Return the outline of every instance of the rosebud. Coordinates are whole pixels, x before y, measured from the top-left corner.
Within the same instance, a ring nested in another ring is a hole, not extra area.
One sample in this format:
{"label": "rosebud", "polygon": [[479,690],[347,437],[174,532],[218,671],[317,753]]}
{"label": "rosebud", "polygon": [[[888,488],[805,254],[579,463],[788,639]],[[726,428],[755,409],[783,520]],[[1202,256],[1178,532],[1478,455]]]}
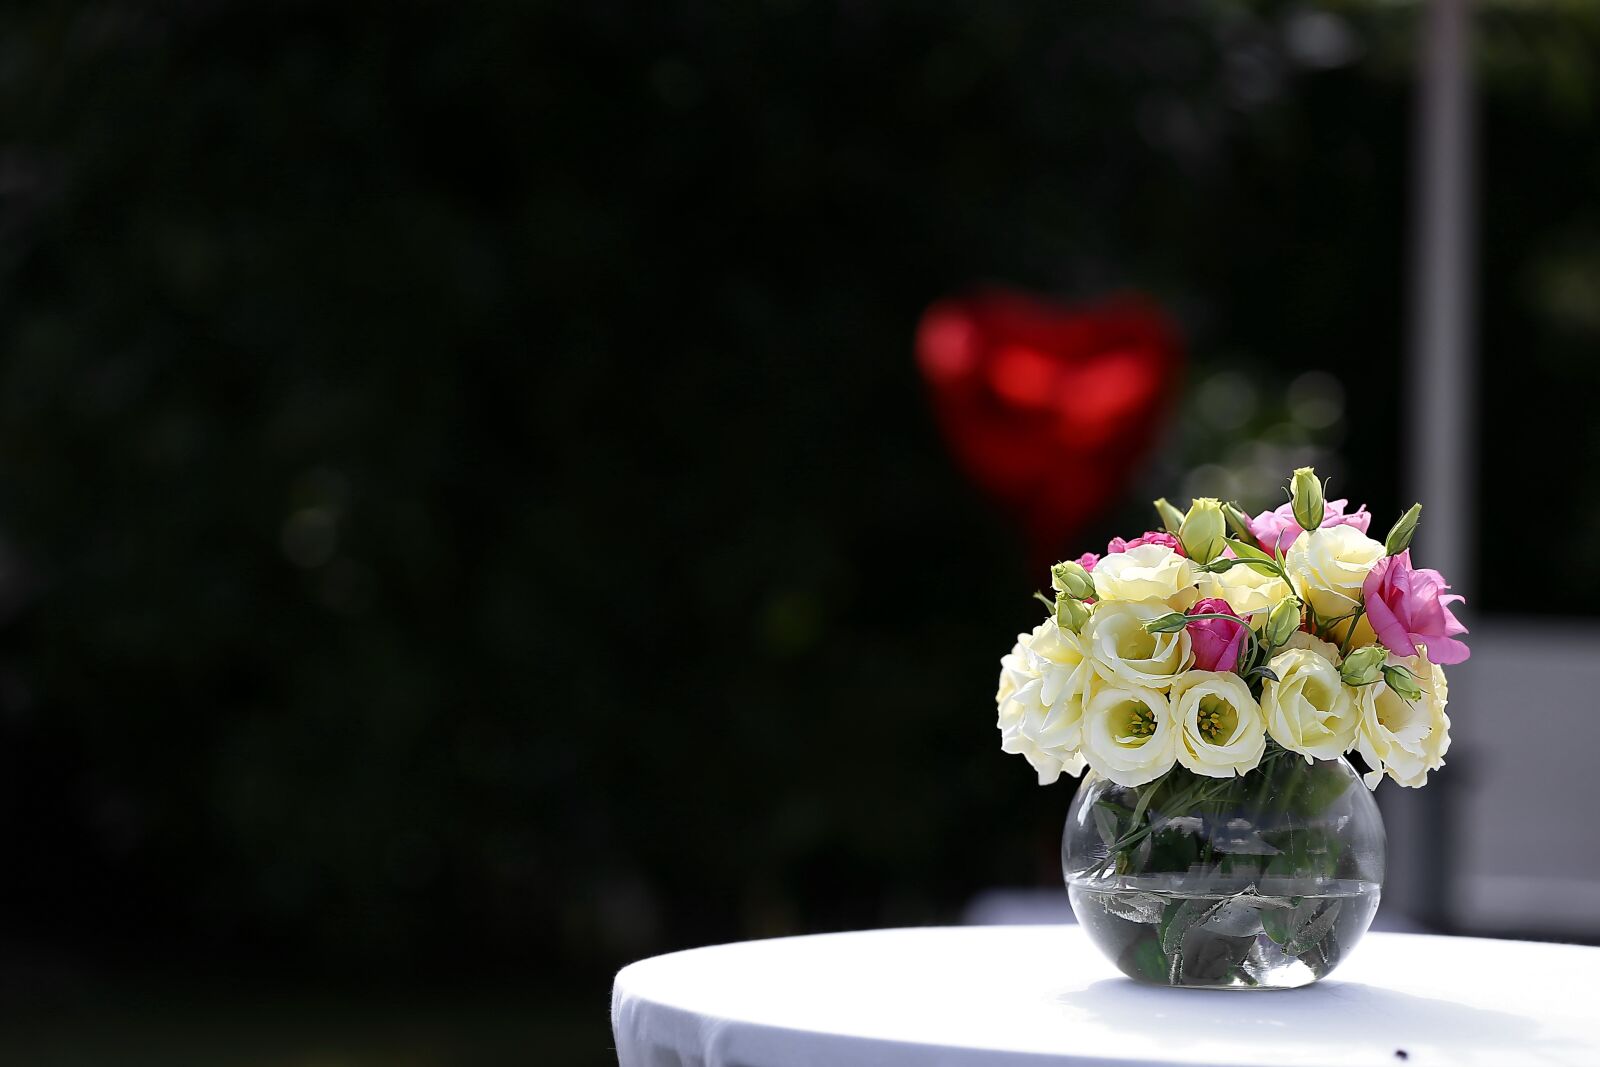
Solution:
{"label": "rosebud", "polygon": [[1184,516],[1171,504],[1164,498],[1160,498],[1153,502],[1163,527],[1167,532],[1176,536],[1180,531]]}
{"label": "rosebud", "polygon": [[1073,598],[1080,600],[1094,596],[1094,586],[1093,581],[1086,569],[1075,561],[1062,561],[1052,568],[1052,586],[1057,592],[1064,593]]}
{"label": "rosebud", "polygon": [[1088,608],[1078,599],[1062,594],[1055,599],[1055,618],[1059,627],[1077,633],[1088,620],[1090,615]]}
{"label": "rosebud", "polygon": [[1416,503],[1400,517],[1387,535],[1385,548],[1388,555],[1393,556],[1405,551],[1411,541],[1419,521],[1421,509],[1420,503]]}
{"label": "rosebud", "polygon": [[1266,630],[1271,646],[1275,648],[1286,644],[1301,623],[1301,604],[1297,598],[1290,596],[1282,599],[1274,606],[1269,614]]}
{"label": "rosebud", "polygon": [[1249,518],[1237,505],[1231,502],[1224,502],[1221,507],[1228,524],[1237,539],[1253,547],[1258,544],[1249,524]]}
{"label": "rosebud", "polygon": [[1226,533],[1226,519],[1217,500],[1213,498],[1198,498],[1192,502],[1190,510],[1181,522],[1178,537],[1186,555],[1197,563],[1208,563],[1220,555],[1224,548]]}
{"label": "rosebud", "polygon": [[1321,527],[1325,513],[1323,488],[1312,467],[1295,469],[1291,482],[1292,511],[1296,521],[1303,531],[1315,531]]}
{"label": "rosebud", "polygon": [[1388,651],[1381,646],[1369,646],[1355,650],[1348,655],[1340,667],[1340,675],[1345,684],[1352,687],[1360,687],[1378,682],[1383,676],[1383,665]]}
{"label": "rosebud", "polygon": [[1390,665],[1382,669],[1383,678],[1390,689],[1406,700],[1416,700],[1421,698],[1423,694],[1414,674],[1407,668],[1397,665]]}
{"label": "rosebud", "polygon": [[1146,622],[1143,627],[1147,633],[1154,634],[1174,633],[1184,629],[1191,620],[1190,616],[1180,612],[1171,612]]}

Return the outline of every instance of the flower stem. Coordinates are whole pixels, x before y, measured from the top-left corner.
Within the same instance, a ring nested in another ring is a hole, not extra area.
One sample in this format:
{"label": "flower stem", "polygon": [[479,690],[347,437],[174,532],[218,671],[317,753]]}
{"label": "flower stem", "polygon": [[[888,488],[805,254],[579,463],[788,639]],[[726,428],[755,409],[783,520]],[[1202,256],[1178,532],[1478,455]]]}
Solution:
{"label": "flower stem", "polygon": [[1364,599],[1358,603],[1357,610],[1352,614],[1347,631],[1340,645],[1339,651],[1341,658],[1348,655],[1356,626],[1365,612]]}

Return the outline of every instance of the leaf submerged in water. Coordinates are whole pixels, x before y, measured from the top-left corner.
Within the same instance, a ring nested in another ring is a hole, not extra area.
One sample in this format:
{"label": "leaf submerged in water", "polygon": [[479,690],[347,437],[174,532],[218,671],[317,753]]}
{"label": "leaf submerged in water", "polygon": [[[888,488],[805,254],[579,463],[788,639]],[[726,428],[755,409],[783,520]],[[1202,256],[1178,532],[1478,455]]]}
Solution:
{"label": "leaf submerged in water", "polygon": [[1165,922],[1161,932],[1163,951],[1170,956],[1180,953],[1184,936],[1192,926],[1205,920],[1218,904],[1211,901],[1191,898],[1183,900],[1171,913]]}
{"label": "leaf submerged in water", "polygon": [[1104,894],[1099,899],[1106,910],[1116,916],[1132,922],[1154,924],[1160,922],[1165,908],[1165,902],[1162,898],[1146,893],[1133,893],[1125,895]]}
{"label": "leaf submerged in water", "polygon": [[1296,933],[1283,947],[1286,954],[1298,956],[1310,949],[1328,935],[1337,919],[1342,907],[1342,901],[1335,900]]}
{"label": "leaf submerged in water", "polygon": [[1288,909],[1296,906],[1295,900],[1289,897],[1260,894],[1255,885],[1251,884],[1231,899],[1257,909]]}

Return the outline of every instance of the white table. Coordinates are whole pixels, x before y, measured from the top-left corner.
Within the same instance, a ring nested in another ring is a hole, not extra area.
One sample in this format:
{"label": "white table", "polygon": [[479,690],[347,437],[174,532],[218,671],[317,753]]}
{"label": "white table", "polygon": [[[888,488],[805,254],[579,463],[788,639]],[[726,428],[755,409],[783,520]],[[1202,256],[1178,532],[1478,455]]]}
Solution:
{"label": "white table", "polygon": [[1177,990],[1139,985],[1122,976],[1073,925],[883,930],[737,943],[658,956],[623,968],[613,985],[612,1018],[621,1067],[880,1067],[1014,1064],[1321,1065],[1555,1064],[1600,1065],[1600,948],[1404,934],[1369,934],[1329,979],[1289,992]]}

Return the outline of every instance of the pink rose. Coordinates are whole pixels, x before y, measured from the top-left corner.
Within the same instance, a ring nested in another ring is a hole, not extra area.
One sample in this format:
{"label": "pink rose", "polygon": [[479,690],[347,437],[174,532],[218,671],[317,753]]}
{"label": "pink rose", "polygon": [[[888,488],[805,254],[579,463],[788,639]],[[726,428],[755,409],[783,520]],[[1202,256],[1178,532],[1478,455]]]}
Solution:
{"label": "pink rose", "polygon": [[[1249,521],[1251,532],[1263,549],[1270,552],[1277,548],[1286,551],[1303,531],[1292,513],[1292,504],[1287,502],[1273,511],[1262,513]],[[1345,514],[1346,498],[1325,503],[1322,527],[1348,525],[1365,534],[1372,518],[1363,505],[1353,513]]]}
{"label": "pink rose", "polygon": [[[1190,623],[1187,628],[1195,657],[1195,668],[1208,671],[1230,672],[1236,669],[1248,630],[1242,622],[1225,619],[1202,619]],[[1226,601],[1218,597],[1198,601],[1186,614],[1192,615],[1203,614],[1225,614],[1235,620],[1239,618]]]}
{"label": "pink rose", "polygon": [[1120,537],[1113,538],[1108,545],[1106,554],[1114,554],[1123,553],[1130,549],[1144,545],[1154,544],[1169,547],[1181,555],[1182,550],[1177,538],[1169,533],[1157,531],[1149,531],[1139,537],[1128,542]]}
{"label": "pink rose", "polygon": [[1363,587],[1366,613],[1381,644],[1396,655],[1408,657],[1418,655],[1418,645],[1426,646],[1429,661],[1442,666],[1465,661],[1471,653],[1466,645],[1454,637],[1468,631],[1454,616],[1448,605],[1465,600],[1458,594],[1440,595],[1449,587],[1438,570],[1413,569],[1408,548],[1399,554],[1380,560],[1368,574]]}
{"label": "pink rose", "polygon": [[1086,552],[1075,561],[1087,572],[1092,573],[1100,558],[1097,554],[1090,552]]}

